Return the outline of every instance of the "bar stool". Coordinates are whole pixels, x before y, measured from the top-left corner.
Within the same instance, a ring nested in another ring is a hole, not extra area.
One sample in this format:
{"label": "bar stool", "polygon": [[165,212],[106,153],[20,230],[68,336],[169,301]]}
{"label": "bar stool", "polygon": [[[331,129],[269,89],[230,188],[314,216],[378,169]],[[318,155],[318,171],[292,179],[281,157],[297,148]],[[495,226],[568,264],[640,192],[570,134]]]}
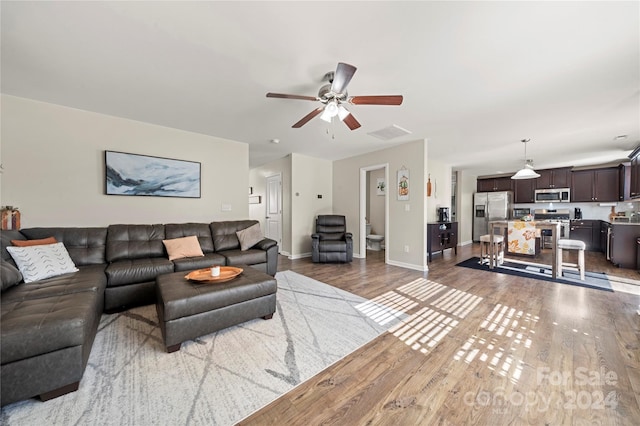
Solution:
{"label": "bar stool", "polygon": [[[577,240],[565,239],[559,239],[557,244],[558,268],[558,278],[563,276],[563,266],[572,267],[577,267],[579,271],[581,280],[585,281],[585,265],[584,254],[586,247],[585,242]],[[576,264],[563,262],[563,250],[578,250],[578,263]]]}
{"label": "bar stool", "polygon": [[[490,253],[490,240],[491,234],[485,234],[480,237],[481,251],[481,255],[480,264],[489,263]],[[504,263],[504,237],[500,235],[494,235],[494,249],[497,254],[498,265]]]}

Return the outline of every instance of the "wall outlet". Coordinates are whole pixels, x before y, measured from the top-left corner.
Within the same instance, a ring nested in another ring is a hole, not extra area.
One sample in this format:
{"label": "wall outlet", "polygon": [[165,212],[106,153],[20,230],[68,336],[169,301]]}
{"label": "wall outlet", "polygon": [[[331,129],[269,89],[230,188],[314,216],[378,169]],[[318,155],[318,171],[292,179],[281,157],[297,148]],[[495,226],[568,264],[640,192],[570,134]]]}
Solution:
{"label": "wall outlet", "polygon": [[405,211],[410,211],[410,204],[405,204]]}
{"label": "wall outlet", "polygon": [[221,209],[222,212],[228,212],[232,211],[232,206],[229,204],[222,204]]}
{"label": "wall outlet", "polygon": [[404,247],[404,251],[405,253],[409,253],[409,245],[405,245]]}

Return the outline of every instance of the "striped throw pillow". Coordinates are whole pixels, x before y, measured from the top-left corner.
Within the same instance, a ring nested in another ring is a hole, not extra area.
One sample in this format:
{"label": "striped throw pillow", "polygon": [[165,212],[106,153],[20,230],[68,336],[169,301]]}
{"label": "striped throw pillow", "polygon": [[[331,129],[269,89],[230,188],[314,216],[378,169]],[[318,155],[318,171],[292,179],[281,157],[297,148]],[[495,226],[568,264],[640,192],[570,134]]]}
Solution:
{"label": "striped throw pillow", "polygon": [[69,255],[63,243],[52,244],[22,247],[16,247],[10,246],[6,247],[19,269],[23,277],[25,283],[32,282],[68,273],[77,272],[78,270]]}

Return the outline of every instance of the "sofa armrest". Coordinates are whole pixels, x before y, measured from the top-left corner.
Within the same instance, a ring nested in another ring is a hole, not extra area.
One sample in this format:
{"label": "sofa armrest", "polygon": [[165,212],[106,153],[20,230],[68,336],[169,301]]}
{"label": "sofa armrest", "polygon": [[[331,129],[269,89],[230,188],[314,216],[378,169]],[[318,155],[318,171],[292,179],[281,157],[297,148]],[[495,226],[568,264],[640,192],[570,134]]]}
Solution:
{"label": "sofa armrest", "polygon": [[259,242],[255,245],[252,247],[256,249],[266,250],[277,245],[277,241],[267,238],[265,238]]}

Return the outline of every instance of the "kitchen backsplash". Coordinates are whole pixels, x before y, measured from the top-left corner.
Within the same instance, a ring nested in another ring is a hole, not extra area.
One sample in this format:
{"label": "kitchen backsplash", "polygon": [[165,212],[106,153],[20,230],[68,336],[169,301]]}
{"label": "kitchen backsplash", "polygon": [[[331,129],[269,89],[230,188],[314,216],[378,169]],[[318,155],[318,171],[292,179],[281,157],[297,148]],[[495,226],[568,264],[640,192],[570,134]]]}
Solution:
{"label": "kitchen backsplash", "polygon": [[[611,206],[600,206],[599,203],[530,203],[526,204],[514,204],[514,208],[530,208],[532,213],[536,209],[569,209],[571,219],[574,219],[574,208],[579,207],[582,212],[582,219],[593,220],[600,220],[609,221],[609,216],[611,212]],[[615,211],[618,212],[640,212],[640,201],[636,202],[619,202],[615,203]],[[608,204],[614,204],[614,203],[605,203]]]}

